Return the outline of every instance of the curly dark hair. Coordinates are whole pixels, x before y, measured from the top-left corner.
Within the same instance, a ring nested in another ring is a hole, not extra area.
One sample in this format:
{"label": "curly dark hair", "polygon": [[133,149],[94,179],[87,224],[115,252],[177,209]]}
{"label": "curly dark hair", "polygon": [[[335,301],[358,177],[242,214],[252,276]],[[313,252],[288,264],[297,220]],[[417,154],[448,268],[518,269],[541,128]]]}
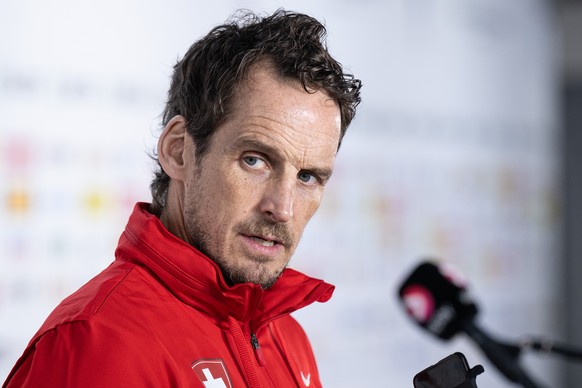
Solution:
{"label": "curly dark hair", "polygon": [[[185,117],[187,129],[196,145],[196,157],[199,162],[208,150],[212,134],[230,112],[234,93],[244,81],[251,67],[262,60],[268,60],[280,77],[298,80],[307,92],[323,91],[339,105],[341,119],[340,143],[355,114],[356,107],[361,101],[360,95],[361,81],[344,72],[341,64],[330,55],[325,42],[326,28],[311,16],[279,9],[270,16],[261,17],[249,11],[239,11],[225,24],[215,27],[204,37],[193,44],[181,60],[175,65],[167,100],[162,119],[163,127],[177,114]],[[165,205],[170,178],[163,170],[158,160],[155,156],[157,167],[150,187],[153,199],[150,211],[158,215]]]}

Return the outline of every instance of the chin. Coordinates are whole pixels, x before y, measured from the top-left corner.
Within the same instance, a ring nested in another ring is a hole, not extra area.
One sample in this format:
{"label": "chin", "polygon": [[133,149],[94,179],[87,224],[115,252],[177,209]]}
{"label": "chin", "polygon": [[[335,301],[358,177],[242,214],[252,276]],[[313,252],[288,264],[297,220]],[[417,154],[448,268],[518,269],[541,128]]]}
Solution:
{"label": "chin", "polygon": [[230,269],[225,272],[225,278],[228,279],[231,285],[243,283],[251,283],[260,285],[264,289],[270,288],[279,278],[283,272],[284,268],[277,271],[270,271],[264,268],[259,268],[254,270],[246,271],[243,269]]}

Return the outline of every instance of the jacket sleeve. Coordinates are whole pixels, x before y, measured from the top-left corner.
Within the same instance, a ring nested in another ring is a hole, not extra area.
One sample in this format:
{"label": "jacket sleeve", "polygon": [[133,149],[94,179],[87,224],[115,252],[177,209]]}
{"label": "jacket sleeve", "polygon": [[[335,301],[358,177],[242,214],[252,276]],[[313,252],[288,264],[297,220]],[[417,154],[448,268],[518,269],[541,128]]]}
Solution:
{"label": "jacket sleeve", "polygon": [[46,332],[33,340],[6,380],[4,387],[79,387],[138,386],[142,387],[171,386],[171,378],[164,374],[165,365],[152,365],[151,359],[148,355],[147,343],[132,342],[131,338],[108,327],[84,321],[76,321],[59,326]]}

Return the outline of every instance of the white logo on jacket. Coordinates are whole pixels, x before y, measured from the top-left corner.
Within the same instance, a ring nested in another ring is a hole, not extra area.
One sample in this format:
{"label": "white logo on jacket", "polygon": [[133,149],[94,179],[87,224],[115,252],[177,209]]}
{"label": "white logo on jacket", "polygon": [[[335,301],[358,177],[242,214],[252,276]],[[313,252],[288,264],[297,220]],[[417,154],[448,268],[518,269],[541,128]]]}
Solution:
{"label": "white logo on jacket", "polygon": [[192,363],[192,368],[199,380],[203,383],[205,388],[232,388],[232,384],[224,362],[222,359],[201,359]]}
{"label": "white logo on jacket", "polygon": [[310,383],[311,374],[309,372],[306,377],[301,370],[300,372],[301,376],[303,382],[305,386],[305,387],[309,387]]}

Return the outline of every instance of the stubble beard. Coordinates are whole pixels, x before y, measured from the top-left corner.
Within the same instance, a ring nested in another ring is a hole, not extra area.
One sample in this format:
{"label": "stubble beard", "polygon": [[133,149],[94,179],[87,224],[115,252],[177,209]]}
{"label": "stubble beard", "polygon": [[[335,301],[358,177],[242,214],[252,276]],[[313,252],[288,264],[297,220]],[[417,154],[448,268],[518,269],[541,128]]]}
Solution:
{"label": "stubble beard", "polygon": [[[272,259],[259,255],[252,255],[241,265],[236,265],[235,259],[229,260],[228,253],[220,250],[220,246],[216,246],[216,237],[207,232],[203,225],[198,221],[202,218],[194,212],[189,212],[185,215],[186,229],[189,239],[190,244],[217,264],[220,269],[227,284],[231,286],[236,284],[245,283],[251,283],[258,284],[264,289],[270,288],[279,278],[288,264],[289,260],[284,263],[280,269],[272,270],[266,264]],[[252,231],[267,230],[273,231],[274,236],[280,236],[285,242],[285,247],[295,247],[294,239],[291,236],[286,227],[283,225],[262,220],[263,221],[249,221],[243,222],[236,226],[236,230]],[[223,244],[227,244],[226,240]],[[217,251],[214,251],[213,246]]]}

